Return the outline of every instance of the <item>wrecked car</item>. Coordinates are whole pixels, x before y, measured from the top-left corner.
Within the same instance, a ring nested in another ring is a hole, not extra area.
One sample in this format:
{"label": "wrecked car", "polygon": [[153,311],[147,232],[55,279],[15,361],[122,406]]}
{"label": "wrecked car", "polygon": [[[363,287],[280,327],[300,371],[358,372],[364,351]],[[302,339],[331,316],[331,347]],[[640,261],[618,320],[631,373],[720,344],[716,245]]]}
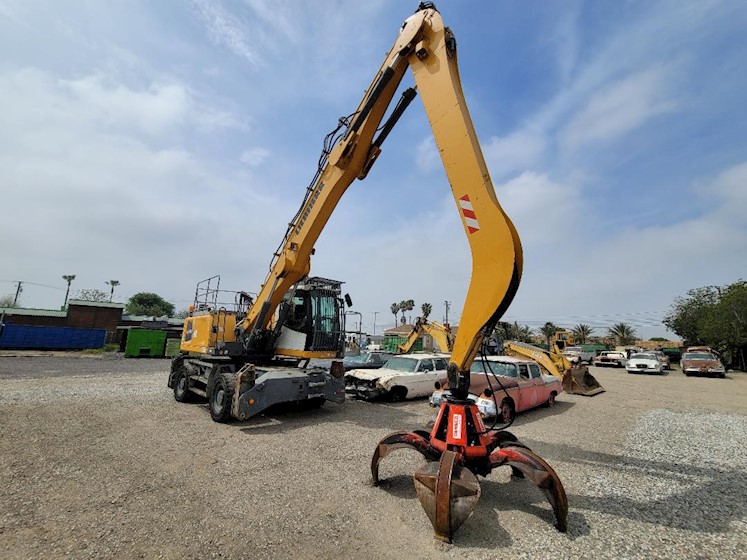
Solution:
{"label": "wrecked car", "polygon": [[369,400],[388,398],[393,401],[400,401],[405,399],[430,396],[436,383],[445,384],[447,379],[446,369],[448,361],[446,357],[434,354],[405,354],[391,357],[381,368],[373,370],[353,369],[345,374],[345,391],[348,396]]}

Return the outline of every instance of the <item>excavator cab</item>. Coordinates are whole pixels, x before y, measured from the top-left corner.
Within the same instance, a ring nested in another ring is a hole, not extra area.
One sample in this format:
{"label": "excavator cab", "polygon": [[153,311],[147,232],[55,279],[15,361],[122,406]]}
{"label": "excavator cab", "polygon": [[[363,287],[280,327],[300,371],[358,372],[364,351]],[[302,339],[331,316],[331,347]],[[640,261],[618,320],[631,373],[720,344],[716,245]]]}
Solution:
{"label": "excavator cab", "polygon": [[344,356],[344,338],[345,328],[344,301],[341,296],[342,282],[314,276],[298,283],[293,291],[287,294],[280,306],[275,323],[274,331],[277,337],[274,346],[274,354],[280,356],[303,358],[339,358]]}

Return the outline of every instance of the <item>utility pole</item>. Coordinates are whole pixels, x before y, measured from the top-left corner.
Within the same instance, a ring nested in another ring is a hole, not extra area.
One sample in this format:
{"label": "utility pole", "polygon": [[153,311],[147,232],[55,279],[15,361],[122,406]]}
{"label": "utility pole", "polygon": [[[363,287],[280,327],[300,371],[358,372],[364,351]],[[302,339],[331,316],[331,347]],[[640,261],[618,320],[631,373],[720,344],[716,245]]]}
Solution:
{"label": "utility pole", "polygon": [[448,323],[449,321],[449,316],[450,302],[447,300],[444,301],[445,307],[445,321],[443,322]]}
{"label": "utility pole", "polygon": [[375,311],[373,313],[374,317],[373,326],[373,333],[375,336],[376,332],[376,319],[379,312]]}
{"label": "utility pole", "polygon": [[23,282],[18,280],[18,284],[13,303],[13,307],[16,307],[17,302],[20,294],[23,290],[22,286]]}

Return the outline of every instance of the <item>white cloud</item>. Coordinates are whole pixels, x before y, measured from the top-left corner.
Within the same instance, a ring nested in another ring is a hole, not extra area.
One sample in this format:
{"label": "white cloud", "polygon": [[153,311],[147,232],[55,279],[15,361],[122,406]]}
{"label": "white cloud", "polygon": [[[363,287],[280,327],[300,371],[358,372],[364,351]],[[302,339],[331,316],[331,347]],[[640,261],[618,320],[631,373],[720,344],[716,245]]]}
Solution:
{"label": "white cloud", "polygon": [[591,96],[586,107],[573,116],[570,122],[561,133],[562,143],[569,149],[573,150],[595,143],[612,141],[642,125],[652,117],[675,110],[676,105],[667,83],[667,73],[659,67],[634,74],[612,84]]}
{"label": "white cloud", "polygon": [[187,115],[189,104],[188,94],[184,87],[178,84],[153,84],[146,90],[135,90],[116,83],[106,83],[104,76],[96,75],[74,80],[60,80],[61,86],[69,91],[73,102],[86,109],[90,119],[98,121],[107,126],[126,127],[133,126],[149,134],[156,134],[183,122]]}
{"label": "white cloud", "polygon": [[416,157],[415,162],[418,168],[424,172],[429,173],[437,169],[441,166],[441,162],[434,138],[430,136],[421,141],[416,148]]}
{"label": "white cloud", "polygon": [[722,219],[725,219],[746,225],[745,218],[747,214],[747,162],[734,166],[721,173],[713,182],[699,185],[696,190],[705,198],[713,196],[720,202],[719,215],[724,215]]}
{"label": "white cloud", "polygon": [[559,239],[568,239],[577,236],[579,220],[583,213],[579,188],[572,184],[562,184],[552,181],[547,175],[530,172],[526,172],[504,184],[497,186],[496,191],[501,204],[516,226],[525,247],[555,245]]}
{"label": "white cloud", "polygon": [[241,161],[251,167],[256,167],[262,164],[270,155],[269,150],[261,147],[257,147],[246,150],[239,156]]}
{"label": "white cloud", "polygon": [[540,129],[532,127],[524,127],[504,137],[498,138],[491,138],[485,145],[483,149],[484,155],[490,169],[497,179],[508,174],[533,168],[541,164],[547,141],[545,133]]}
{"label": "white cloud", "polygon": [[[169,298],[192,294],[195,280],[220,272],[233,279],[247,275],[247,262],[268,260],[265,248],[272,246],[281,235],[282,225],[277,223],[279,201],[256,190],[239,166],[220,167],[154,132],[175,126],[199,128],[199,121],[190,116],[192,104],[187,88],[153,88],[140,91],[100,78],[72,81],[56,80],[36,69],[0,75],[0,158],[3,219],[0,223],[0,253],[12,260],[13,275],[25,280],[50,282],[60,274],[77,273],[76,288],[98,287],[111,276],[122,282],[119,292],[125,298],[137,291],[155,291]],[[251,209],[253,242],[241,247],[242,259],[225,259],[226,248],[237,248],[234,229],[225,224],[241,224]],[[56,307],[60,302],[45,302],[43,295],[33,305]],[[149,117],[158,124],[146,124]],[[261,282],[261,268],[255,281]]]}
{"label": "white cloud", "polygon": [[210,39],[218,45],[224,46],[238,56],[243,58],[253,65],[259,65],[264,64],[255,47],[251,42],[251,37],[245,23],[232,13],[224,9],[218,3],[207,0],[193,0],[193,4],[197,6],[200,15],[208,31]]}

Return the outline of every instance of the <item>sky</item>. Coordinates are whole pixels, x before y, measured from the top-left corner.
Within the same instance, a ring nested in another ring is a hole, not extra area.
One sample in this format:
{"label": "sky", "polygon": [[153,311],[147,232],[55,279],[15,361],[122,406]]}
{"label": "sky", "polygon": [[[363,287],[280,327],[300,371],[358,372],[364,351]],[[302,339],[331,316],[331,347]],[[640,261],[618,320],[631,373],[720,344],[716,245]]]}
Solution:
{"label": "sky", "polygon": [[[317,0],[86,1],[0,0],[0,221],[0,295],[14,294],[17,280],[26,282],[19,301],[25,307],[60,309],[66,292],[62,275],[75,274],[71,295],[84,288],[109,291],[108,280],[119,280],[113,300],[124,301],[137,292],[156,292],[182,310],[192,302],[197,281],[219,274],[222,288],[255,292],[314,172],[325,134],[336,126],[338,118],[353,112],[416,2]],[[735,1],[441,1],[436,6],[456,35],[463,88],[500,203],[517,227],[525,253],[522,284],[504,319],[538,327],[548,321],[568,328],[586,322],[600,335],[614,323],[627,322],[643,337],[672,336],[660,322],[675,298],[698,286],[727,284],[747,276],[747,3]],[[350,186],[316,245],[311,274],[343,280],[368,333],[394,326],[391,303],[414,298],[413,321],[423,302],[432,303],[434,320],[445,319],[445,302],[450,301],[449,321],[458,323],[471,272],[469,247],[422,106],[416,99],[390,136],[369,177]],[[406,74],[402,88],[414,83]]]}

